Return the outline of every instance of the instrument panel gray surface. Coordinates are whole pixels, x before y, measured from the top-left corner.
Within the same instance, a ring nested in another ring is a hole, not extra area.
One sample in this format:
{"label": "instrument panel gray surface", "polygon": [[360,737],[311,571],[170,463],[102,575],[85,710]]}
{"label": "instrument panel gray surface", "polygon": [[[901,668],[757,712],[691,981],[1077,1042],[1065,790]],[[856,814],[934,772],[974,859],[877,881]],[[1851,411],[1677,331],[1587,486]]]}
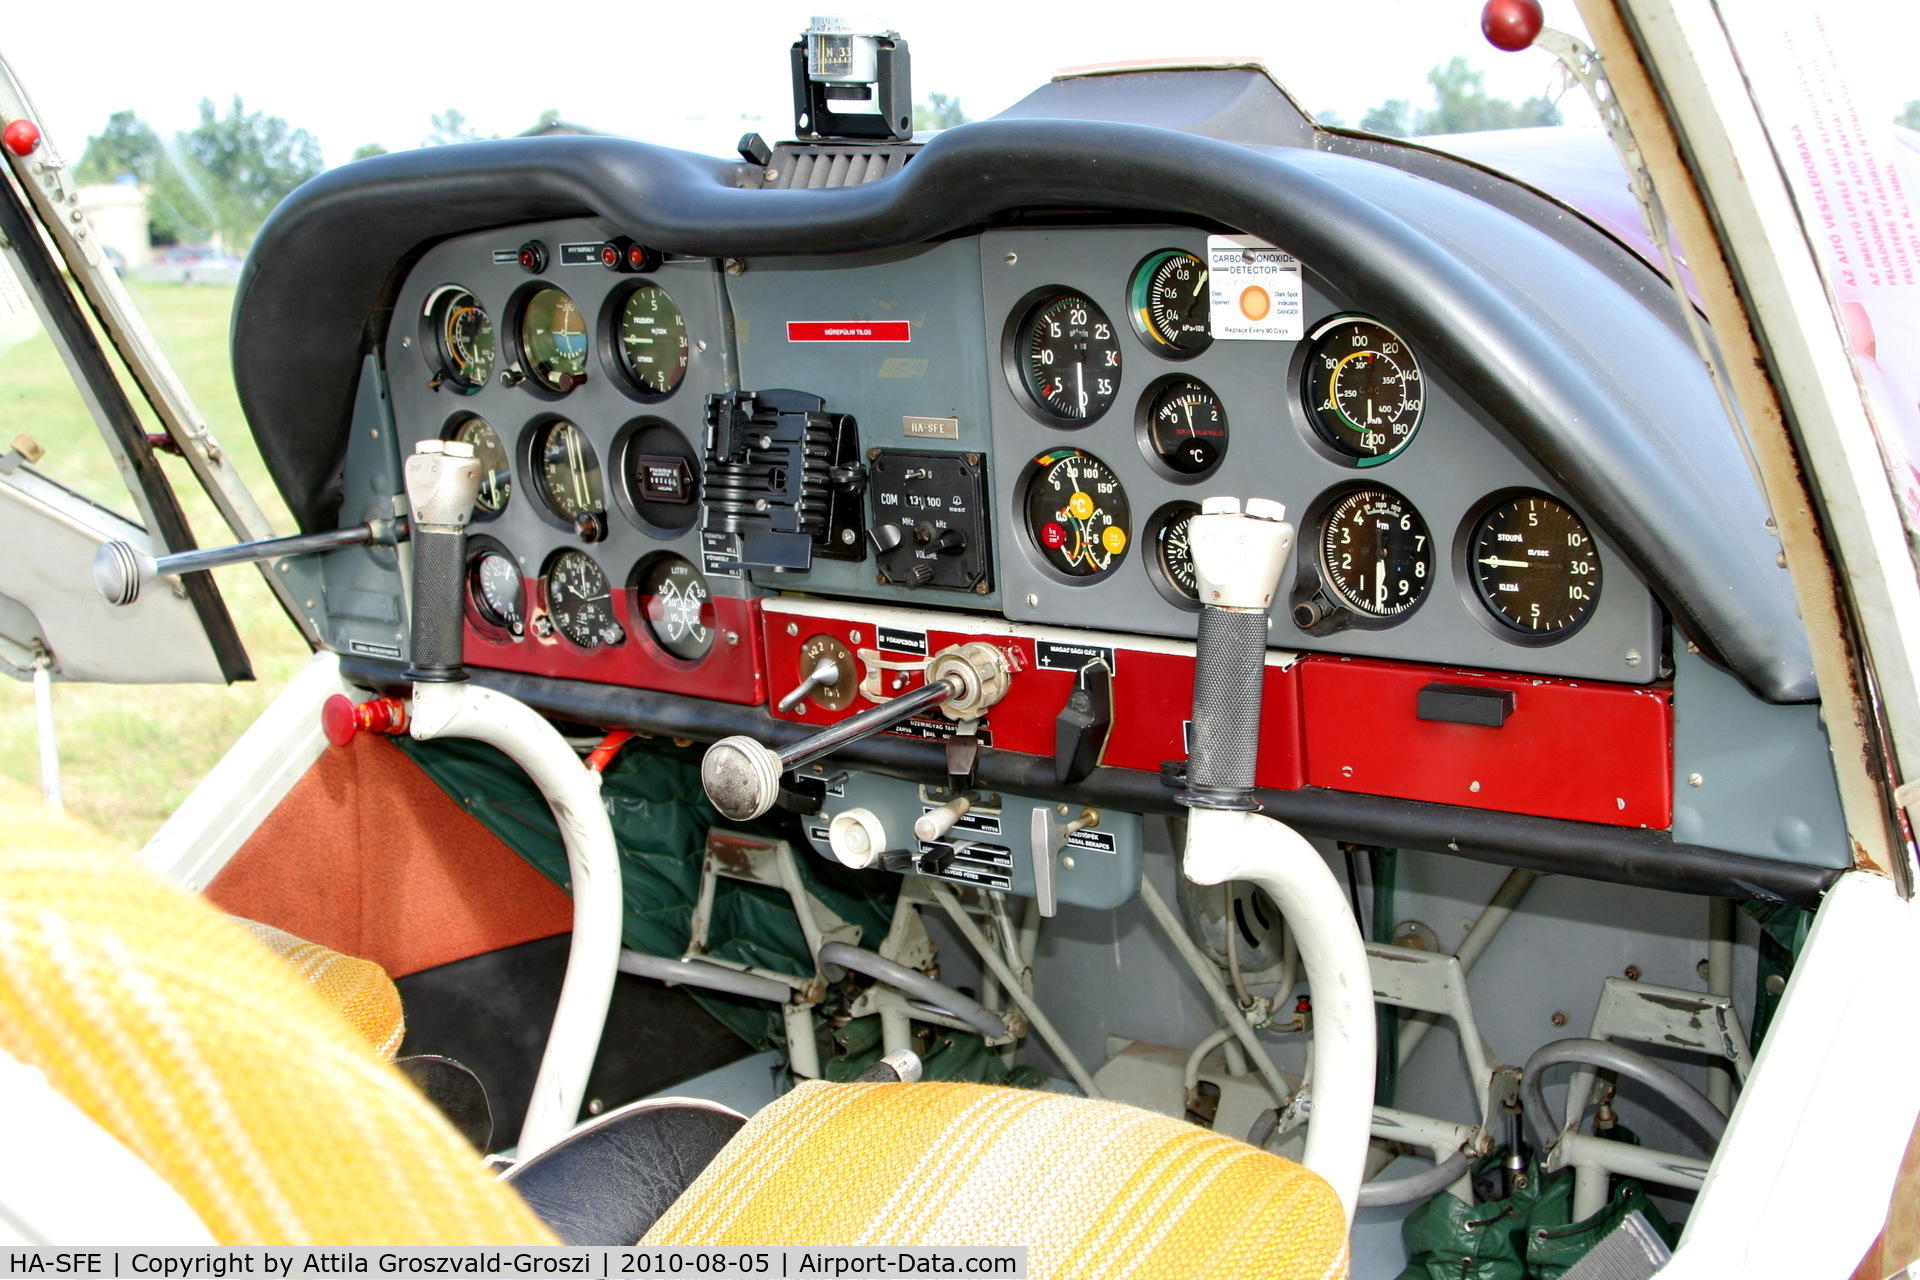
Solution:
{"label": "instrument panel gray surface", "polygon": [[[667,539],[637,527],[614,495],[619,481],[615,445],[622,428],[640,418],[660,419],[674,426],[697,452],[703,447],[705,397],[728,388],[727,354],[716,264],[704,259],[671,259],[650,275],[620,274],[598,265],[563,265],[562,243],[600,242],[618,233],[598,220],[583,219],[479,232],[441,242],[422,256],[398,294],[384,352],[401,453],[410,454],[419,439],[437,437],[458,417],[476,413],[495,428],[512,459],[514,489],[504,509],[496,514],[477,512],[469,533],[494,538],[515,554],[525,578],[537,577],[549,556],[564,548],[585,550],[619,590],[638,561],[658,550],[671,549],[699,566],[703,564],[697,505],[689,508],[690,528]],[[647,403],[625,390],[609,361],[616,357],[601,340],[600,317],[611,293],[643,281],[662,286],[684,314],[690,347],[688,368],[680,386],[663,401]],[[553,284],[573,297],[589,327],[588,381],[560,398],[535,394],[531,381],[512,388],[502,384],[499,373],[512,363],[511,302],[522,287],[537,281]],[[536,418],[563,416],[583,429],[598,453],[606,497],[608,535],[594,545],[563,529],[542,505],[525,466],[523,435]],[[436,352],[423,350],[422,310],[427,298],[442,284],[459,284],[472,292],[494,322],[496,367],[488,383],[471,394],[429,387]],[[495,250],[514,250],[531,238],[546,243],[549,265],[538,276],[493,258]],[[740,578],[708,573],[714,595],[748,594]]]}
{"label": "instrument panel gray surface", "polygon": [[[1289,372],[1294,342],[1217,340],[1202,354],[1182,361],[1160,357],[1135,336],[1128,318],[1128,284],[1135,265],[1156,249],[1182,248],[1205,257],[1205,234],[1175,227],[989,231],[979,238],[994,436],[993,495],[1003,599],[1009,619],[1192,637],[1198,615],[1167,602],[1149,578],[1145,523],[1163,503],[1221,494],[1282,500],[1296,526],[1313,500],[1339,485],[1383,486],[1401,493],[1422,514],[1436,543],[1435,580],[1424,603],[1395,626],[1313,637],[1294,627],[1283,605],[1275,607],[1270,644],[1287,648],[1640,683],[1657,677],[1660,611],[1623,556],[1598,532],[1603,574],[1600,602],[1587,623],[1563,641],[1541,647],[1516,643],[1495,635],[1451,557],[1457,531],[1483,497],[1517,486],[1565,496],[1498,428],[1454,392],[1430,358],[1420,360],[1427,381],[1425,418],[1405,452],[1385,463],[1361,469],[1334,462],[1313,445]],[[1000,361],[1001,335],[1012,311],[1029,292],[1052,285],[1080,292],[1101,307],[1118,332],[1123,360],[1119,391],[1106,415],[1082,427],[1048,427],[1030,415]],[[1119,567],[1097,582],[1068,583],[1044,568],[1025,531],[1021,477],[1031,458],[1053,447],[1081,447],[1110,466],[1126,488],[1133,518],[1131,543]],[[1228,417],[1229,445],[1223,462],[1198,482],[1170,481],[1150,464],[1135,436],[1135,409],[1150,384],[1170,372],[1197,378],[1219,395]],[[1308,266],[1305,278],[1305,330],[1327,316],[1366,309],[1330,295]],[[1294,563],[1312,563],[1314,530],[1301,527]]]}

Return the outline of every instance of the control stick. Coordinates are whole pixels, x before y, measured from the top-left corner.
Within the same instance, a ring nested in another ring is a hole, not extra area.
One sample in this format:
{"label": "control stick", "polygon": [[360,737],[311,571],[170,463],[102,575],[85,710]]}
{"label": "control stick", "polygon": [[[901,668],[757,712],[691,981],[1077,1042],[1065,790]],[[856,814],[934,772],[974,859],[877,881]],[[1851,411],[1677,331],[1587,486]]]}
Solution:
{"label": "control stick", "polygon": [[[1375,1021],[1369,960],[1343,890],[1318,851],[1292,828],[1260,814],[1254,790],[1269,612],[1291,550],[1294,532],[1278,502],[1209,498],[1189,526],[1189,541],[1203,612],[1199,625],[1188,779],[1180,801],[1189,811],[1182,871],[1194,882],[1211,885],[1239,879],[1263,887],[1282,911],[1306,969],[1314,1010],[1310,1119],[1303,1163],[1322,1175],[1339,1195],[1350,1222],[1356,1208],[1371,1137],[1375,1059]],[[1288,1106],[1306,1111],[1310,1100],[1297,1095]]]}
{"label": "control stick", "polygon": [[942,649],[928,662],[925,684],[776,751],[745,735],[732,735],[713,744],[702,760],[701,779],[704,790],[720,814],[731,821],[747,821],[765,814],[778,801],[781,779],[787,772],[936,707],[954,720],[974,720],[1004,697],[1011,676],[1006,657],[991,645],[977,641]]}

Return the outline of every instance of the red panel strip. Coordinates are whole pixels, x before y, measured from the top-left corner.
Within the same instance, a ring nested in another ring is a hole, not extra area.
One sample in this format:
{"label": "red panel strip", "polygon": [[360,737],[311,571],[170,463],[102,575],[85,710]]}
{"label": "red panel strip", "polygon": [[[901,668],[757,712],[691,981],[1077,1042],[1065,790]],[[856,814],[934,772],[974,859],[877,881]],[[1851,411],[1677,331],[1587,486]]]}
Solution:
{"label": "red panel strip", "polygon": [[910,321],[843,321],[787,322],[787,338],[789,342],[805,343],[849,342],[854,343],[904,343],[912,341]]}
{"label": "red panel strip", "polygon": [[[1367,660],[1312,657],[1300,664],[1308,784],[1343,791],[1630,827],[1672,827],[1671,694],[1667,689],[1508,676]],[[1419,690],[1434,682],[1513,691],[1515,711],[1499,728],[1418,719]]]}

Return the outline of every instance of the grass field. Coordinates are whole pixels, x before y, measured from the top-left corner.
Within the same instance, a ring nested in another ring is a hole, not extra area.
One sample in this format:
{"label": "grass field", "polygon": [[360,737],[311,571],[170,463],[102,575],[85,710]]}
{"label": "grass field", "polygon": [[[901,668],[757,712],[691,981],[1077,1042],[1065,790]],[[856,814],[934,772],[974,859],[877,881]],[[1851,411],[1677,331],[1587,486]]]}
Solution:
{"label": "grass field", "polygon": [[[132,846],[145,841],[308,657],[305,645],[251,565],[218,571],[215,575],[249,652],[256,680],[234,686],[57,684],[54,695],[67,808]],[[228,287],[128,286],[209,425],[280,533],[293,532],[293,524],[269,481],[237,404],[228,359],[228,326],[234,293]],[[91,418],[48,339],[42,333],[0,354],[0,440],[27,431],[47,448],[39,470],[130,516],[134,510]],[[38,788],[39,774],[31,685],[0,679],[0,774]],[[166,458],[168,473],[202,545],[218,545],[234,539],[181,460]]]}

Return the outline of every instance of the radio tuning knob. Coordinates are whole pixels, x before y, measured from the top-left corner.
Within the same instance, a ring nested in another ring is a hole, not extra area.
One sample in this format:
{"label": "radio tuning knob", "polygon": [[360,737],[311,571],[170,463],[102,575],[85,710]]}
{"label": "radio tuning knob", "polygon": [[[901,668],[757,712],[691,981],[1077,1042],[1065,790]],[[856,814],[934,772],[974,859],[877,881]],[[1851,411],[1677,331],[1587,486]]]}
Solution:
{"label": "radio tuning knob", "polygon": [[889,523],[877,526],[869,531],[869,537],[878,552],[884,554],[893,550],[903,544],[906,538],[906,533],[899,524]]}

